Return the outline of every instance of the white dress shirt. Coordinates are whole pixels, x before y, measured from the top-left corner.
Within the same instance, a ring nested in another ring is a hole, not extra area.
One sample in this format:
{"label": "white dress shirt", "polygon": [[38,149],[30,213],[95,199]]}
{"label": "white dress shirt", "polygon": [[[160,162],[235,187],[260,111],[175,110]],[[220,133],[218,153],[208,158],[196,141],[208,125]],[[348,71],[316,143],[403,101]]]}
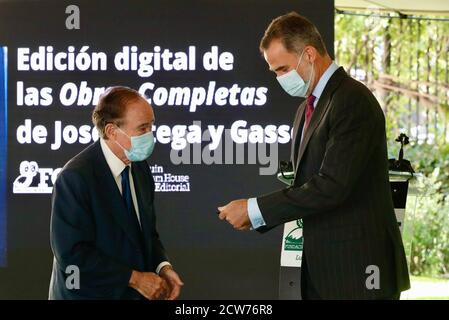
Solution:
{"label": "white dress shirt", "polygon": [[[121,175],[126,166],[111,150],[105,141],[101,137],[100,142],[101,148],[105,157],[107,163],[111,171],[118,188],[122,195],[122,186],[121,179],[122,181]],[[129,176],[130,186],[132,198],[133,203],[139,224],[141,226],[139,211],[138,203],[136,194],[132,175],[131,171],[133,167],[131,165],[129,172]],[[160,274],[159,273],[162,268],[167,265],[172,265],[167,261],[162,261],[156,269],[156,273]]]}

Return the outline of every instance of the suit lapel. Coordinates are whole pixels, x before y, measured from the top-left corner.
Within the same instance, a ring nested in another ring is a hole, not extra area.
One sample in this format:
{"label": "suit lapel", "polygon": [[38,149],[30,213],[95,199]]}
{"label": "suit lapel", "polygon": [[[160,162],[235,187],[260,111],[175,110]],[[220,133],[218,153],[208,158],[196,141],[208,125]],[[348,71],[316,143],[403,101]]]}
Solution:
{"label": "suit lapel", "polygon": [[296,173],[296,166],[297,154],[300,141],[301,137],[300,131],[302,131],[302,127],[304,123],[304,115],[306,103],[305,104],[305,100],[298,108],[298,109],[295,116],[293,127],[293,131],[291,149],[291,159],[294,170]]}
{"label": "suit lapel", "polygon": [[329,107],[331,99],[333,93],[339,85],[341,81],[346,74],[343,68],[341,67],[335,71],[335,72],[329,80],[320,98],[313,114],[308,128],[305,133],[301,143],[300,142],[299,154],[296,161],[296,166],[295,171],[298,168],[312,135],[318,126],[326,112]]}
{"label": "suit lapel", "polygon": [[130,220],[127,216],[128,212],[115,180],[103,154],[99,141],[97,141],[95,146],[97,155],[94,170],[96,175],[101,183],[101,187],[98,191],[100,194],[105,206],[105,210],[109,211],[113,217],[133,243],[138,247],[141,248],[139,237],[129,223]]}

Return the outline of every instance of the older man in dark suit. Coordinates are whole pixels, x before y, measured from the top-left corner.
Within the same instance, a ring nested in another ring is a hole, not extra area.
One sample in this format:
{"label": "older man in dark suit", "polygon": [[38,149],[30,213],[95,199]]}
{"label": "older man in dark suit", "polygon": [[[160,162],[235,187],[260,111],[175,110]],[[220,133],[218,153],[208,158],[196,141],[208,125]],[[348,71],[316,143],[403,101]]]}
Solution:
{"label": "older man in dark suit", "polygon": [[[134,90],[124,87],[114,87],[107,90],[100,100],[93,113],[93,121],[100,134],[101,139],[85,149],[66,164],[56,180],[52,201],[51,230],[51,245],[54,255],[53,271],[50,286],[49,299],[176,299],[183,284],[169,262],[157,231],[154,204],[154,181],[146,160],[152,152],[154,145],[152,130],[154,115],[152,108],[145,99]],[[73,281],[73,276],[78,276],[77,281]]]}
{"label": "older man in dark suit", "polygon": [[[286,92],[293,96],[306,98],[297,111],[294,124],[291,156],[295,174],[294,182],[291,187],[255,198],[237,200],[219,208],[221,219],[225,219],[237,229],[244,230],[251,228],[264,232],[276,226],[292,220],[303,219],[303,233],[304,243],[301,280],[302,297],[306,299],[398,299],[401,291],[409,288],[409,277],[402,240],[395,217],[389,183],[384,114],[374,96],[364,85],[348,76],[344,70],[333,62],[328,54],[319,32],[311,22],[296,13],[290,13],[272,20],[261,41],[260,48],[271,71],[275,72],[279,82]],[[369,286],[366,281],[372,270],[378,270],[379,286]]]}

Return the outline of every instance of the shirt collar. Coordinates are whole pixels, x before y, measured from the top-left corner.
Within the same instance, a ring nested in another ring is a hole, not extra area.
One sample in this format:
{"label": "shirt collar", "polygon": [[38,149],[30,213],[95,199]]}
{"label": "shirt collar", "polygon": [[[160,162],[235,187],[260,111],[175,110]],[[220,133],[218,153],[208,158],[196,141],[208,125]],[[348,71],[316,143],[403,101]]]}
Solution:
{"label": "shirt collar", "polygon": [[121,175],[122,172],[126,166],[111,150],[107,144],[104,140],[104,139],[100,138],[101,149],[102,149],[104,155],[110,169],[114,177],[115,178]]}
{"label": "shirt collar", "polygon": [[316,97],[315,102],[317,102],[322,94],[329,80],[334,73],[339,67],[333,60],[332,62],[323,74],[317,84],[312,93],[312,95]]}

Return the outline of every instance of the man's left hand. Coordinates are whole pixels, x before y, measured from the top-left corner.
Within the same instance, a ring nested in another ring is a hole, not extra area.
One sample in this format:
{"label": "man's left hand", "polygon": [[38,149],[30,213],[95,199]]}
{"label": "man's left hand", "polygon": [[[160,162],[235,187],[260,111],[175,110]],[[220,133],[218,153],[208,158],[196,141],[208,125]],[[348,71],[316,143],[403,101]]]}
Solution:
{"label": "man's left hand", "polygon": [[239,200],[232,201],[226,205],[218,208],[219,212],[219,217],[221,220],[225,220],[231,224],[234,228],[241,231],[245,230],[249,230],[251,226],[251,221],[250,221],[247,209],[247,205],[248,199],[241,199]]}
{"label": "man's left hand", "polygon": [[166,301],[167,300],[172,300],[176,299],[179,295],[181,290],[181,288],[184,284],[178,275],[170,265],[168,265],[163,267],[159,273],[159,276],[163,278],[167,283],[169,287],[170,291],[167,295]]}

